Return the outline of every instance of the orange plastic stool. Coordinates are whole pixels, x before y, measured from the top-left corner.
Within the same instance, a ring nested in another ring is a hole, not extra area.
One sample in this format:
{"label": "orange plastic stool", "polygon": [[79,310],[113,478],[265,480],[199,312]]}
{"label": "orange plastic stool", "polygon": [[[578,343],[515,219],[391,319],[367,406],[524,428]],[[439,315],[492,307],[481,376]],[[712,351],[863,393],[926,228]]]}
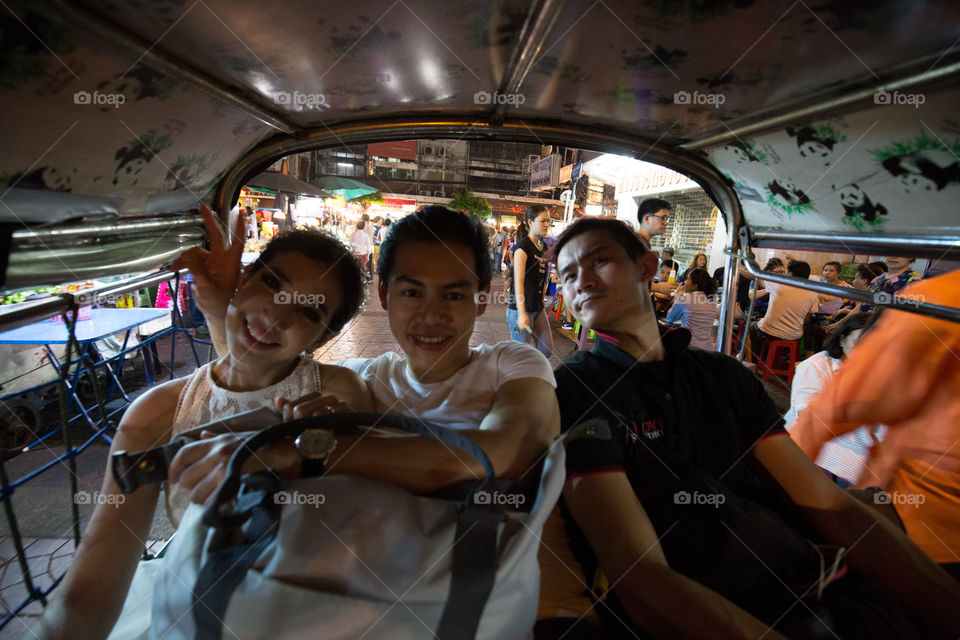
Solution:
{"label": "orange plastic stool", "polygon": [[[757,374],[762,375],[763,380],[768,380],[771,373],[787,376],[786,377],[788,384],[792,384],[792,380],[794,373],[797,356],[799,340],[774,340],[766,343],[764,356],[757,363]],[[776,368],[775,364],[782,349],[786,349],[788,353],[788,358],[787,369],[782,369]]]}

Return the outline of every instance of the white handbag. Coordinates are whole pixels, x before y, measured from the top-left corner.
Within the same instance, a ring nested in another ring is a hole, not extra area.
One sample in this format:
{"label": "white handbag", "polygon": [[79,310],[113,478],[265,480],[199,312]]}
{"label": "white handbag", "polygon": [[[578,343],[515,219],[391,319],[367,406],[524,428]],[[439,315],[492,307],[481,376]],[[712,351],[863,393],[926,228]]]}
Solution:
{"label": "white handbag", "polygon": [[[364,639],[517,640],[527,637],[534,624],[539,593],[538,547],[543,525],[559,497],[564,479],[564,448],[558,439],[546,456],[534,497],[519,493],[492,478],[490,462],[476,444],[456,432],[406,417],[368,414],[345,414],[300,420],[269,428],[248,439],[232,458],[227,480],[210,508],[190,505],[169,548],[155,589],[150,638],[258,638],[354,640]],[[438,439],[479,459],[489,476],[455,498],[417,496],[388,483],[352,476],[328,476],[281,482],[265,472],[240,477],[239,470],[251,452],[274,439],[296,434],[308,427],[341,428],[376,423]]]}

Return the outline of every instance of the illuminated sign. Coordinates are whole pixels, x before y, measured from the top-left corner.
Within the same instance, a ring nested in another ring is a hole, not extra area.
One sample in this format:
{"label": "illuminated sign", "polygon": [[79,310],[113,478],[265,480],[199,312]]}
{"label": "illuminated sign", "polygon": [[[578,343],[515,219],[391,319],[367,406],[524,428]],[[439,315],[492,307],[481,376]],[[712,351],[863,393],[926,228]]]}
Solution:
{"label": "illuminated sign", "polygon": [[684,175],[661,166],[651,166],[639,172],[625,175],[617,181],[616,198],[627,195],[642,195],[648,193],[663,191],[668,191],[698,187],[696,183]]}
{"label": "illuminated sign", "polygon": [[241,197],[266,198],[276,198],[277,192],[261,188],[253,188],[245,186],[241,188]]}

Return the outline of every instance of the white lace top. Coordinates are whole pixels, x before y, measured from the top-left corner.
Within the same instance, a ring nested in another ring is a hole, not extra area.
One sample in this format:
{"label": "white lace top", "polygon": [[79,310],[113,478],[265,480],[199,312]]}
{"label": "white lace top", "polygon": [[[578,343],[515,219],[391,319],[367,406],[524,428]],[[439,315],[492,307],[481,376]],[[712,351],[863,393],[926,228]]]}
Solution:
{"label": "white lace top", "polygon": [[173,422],[173,435],[211,421],[263,407],[275,407],[276,397],[295,399],[312,392],[322,391],[323,385],[322,365],[311,358],[301,358],[300,362],[288,376],[276,383],[262,389],[249,391],[231,391],[218,386],[212,376],[212,363],[208,363],[195,371],[188,380],[180,394]]}
{"label": "white lace top", "polygon": [[[276,383],[262,389],[249,391],[231,391],[218,386],[212,375],[212,363],[208,363],[195,371],[187,380],[180,394],[173,421],[172,436],[205,423],[263,407],[275,407],[276,398],[296,399],[306,394],[323,390],[323,365],[311,358],[303,357],[288,376]],[[178,486],[167,484],[165,493],[168,518],[176,528],[181,518],[189,503],[189,495]]]}

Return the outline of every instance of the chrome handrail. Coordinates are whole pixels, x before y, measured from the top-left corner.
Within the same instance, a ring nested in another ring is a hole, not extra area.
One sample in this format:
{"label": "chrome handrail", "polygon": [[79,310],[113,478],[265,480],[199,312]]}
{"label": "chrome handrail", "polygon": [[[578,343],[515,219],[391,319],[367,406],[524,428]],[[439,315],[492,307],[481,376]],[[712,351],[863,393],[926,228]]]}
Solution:
{"label": "chrome handrail", "polygon": [[834,296],[870,303],[875,306],[909,312],[954,322],[960,322],[960,309],[923,302],[896,294],[891,294],[884,292],[874,292],[838,286],[802,278],[763,271],[759,264],[749,259],[747,255],[730,252],[730,254],[742,261],[747,271],[752,275],[763,280]]}

